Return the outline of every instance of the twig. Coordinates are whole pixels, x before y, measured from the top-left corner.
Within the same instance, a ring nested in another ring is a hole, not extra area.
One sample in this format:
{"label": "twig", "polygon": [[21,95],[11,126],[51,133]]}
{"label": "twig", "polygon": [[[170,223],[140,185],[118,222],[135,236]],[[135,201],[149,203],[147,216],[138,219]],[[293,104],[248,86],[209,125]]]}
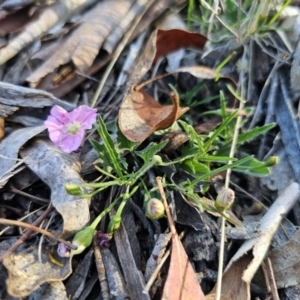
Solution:
{"label": "twig", "polygon": [[30,231],[35,231],[40,233],[50,238],[58,241],[65,244],[71,248],[72,249],[76,250],[78,248],[69,242],[57,237],[50,232],[41,228],[38,227],[32,224],[29,224],[24,222],[7,219],[0,218],[0,224],[7,225],[13,225],[26,228],[32,230]]}
{"label": "twig", "polygon": [[137,25],[140,21],[142,18],[144,14],[152,4],[155,0],[151,0],[147,1],[142,1],[146,3],[143,9],[137,17],[129,29],[126,33],[116,49],[112,58],[103,75],[100,83],[96,91],[92,101],[91,106],[92,108],[95,107],[97,101],[100,94],[111,71],[113,67],[123,50],[127,44],[131,36]]}
{"label": "twig", "polygon": [[[220,300],[221,298],[222,280],[223,270],[224,256],[225,234],[225,223],[226,219],[222,216],[221,217],[221,234],[220,243],[219,256],[218,275],[217,279],[216,296],[216,300]],[[234,155],[240,128],[241,126],[242,117],[243,116],[239,115],[236,122],[235,126],[234,133],[230,150],[229,157],[233,157]],[[225,188],[228,188],[229,186],[230,179],[231,169],[228,169],[227,172],[225,180]],[[239,110],[243,110],[245,105],[245,101],[240,101],[239,104]],[[242,82],[241,87],[241,93],[242,99],[244,96],[244,85]],[[246,54],[247,52],[245,48],[243,60],[244,59],[245,59]],[[241,72],[241,80],[243,80],[243,72]],[[232,164],[232,161],[228,161],[228,165]]]}
{"label": "twig", "polygon": [[9,185],[9,186],[12,192],[17,193],[15,194],[19,194],[32,199],[35,200],[39,201],[37,202],[42,202],[46,204],[49,204],[50,202],[50,200],[48,199],[34,196],[20,190],[13,186],[11,182]]}
{"label": "twig", "polygon": [[99,281],[100,282],[102,299],[105,300],[109,300],[110,298],[109,292],[109,288],[107,283],[105,266],[104,266],[101,252],[99,247],[97,243],[97,234],[96,230],[94,236],[93,241],[94,253],[96,265]]}
{"label": "twig", "polygon": [[[4,254],[0,257],[0,262],[2,262],[5,257],[6,257],[16,250],[35,230],[36,226],[39,226],[42,221],[47,217],[54,207],[50,206],[47,209],[34,223],[30,224],[30,225],[26,223],[16,221],[12,221],[15,222],[24,224],[29,225],[28,229]],[[51,239],[52,238],[70,246],[73,250],[75,248],[74,247],[70,242],[66,242],[66,241],[59,238],[57,238],[53,235],[51,235]],[[9,220],[4,219],[0,219],[2,224],[9,225],[13,225],[13,223]],[[16,225],[19,226],[19,225],[20,224]],[[4,222],[1,221],[3,220]]]}
{"label": "twig", "polygon": [[[165,253],[160,262],[155,269],[152,274],[144,288],[143,293],[148,294],[150,289],[154,282],[157,277],[157,276],[165,262],[169,256],[171,252],[171,251],[169,248]],[[185,233],[185,231],[184,231],[180,233],[179,238],[180,240],[184,237]]]}
{"label": "twig", "polygon": [[269,295],[270,293],[272,297],[272,300],[280,300],[277,289],[276,283],[272,266],[270,258],[266,258],[263,262],[262,264],[262,268],[264,275],[266,283],[266,285]]}
{"label": "twig", "polygon": [[[41,268],[43,264],[42,261],[42,245],[44,241],[44,235],[42,235],[39,241],[38,250],[38,259],[40,263],[40,268]],[[51,224],[53,219],[55,215],[55,211],[54,210],[51,214],[46,226],[45,225],[45,230],[47,230]],[[37,228],[39,228],[38,226]],[[43,223],[42,224],[43,226]],[[42,272],[41,273],[42,275]]]}

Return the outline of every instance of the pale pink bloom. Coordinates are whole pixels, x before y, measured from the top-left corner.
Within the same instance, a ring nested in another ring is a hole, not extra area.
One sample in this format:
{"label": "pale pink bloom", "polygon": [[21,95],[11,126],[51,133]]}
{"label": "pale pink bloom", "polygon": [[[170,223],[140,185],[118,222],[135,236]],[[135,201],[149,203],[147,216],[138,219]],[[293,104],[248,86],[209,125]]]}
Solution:
{"label": "pale pink bloom", "polygon": [[68,112],[60,106],[56,105],[51,109],[50,114],[47,119],[44,123],[48,130],[50,139],[55,145],[61,148],[64,152],[69,153],[77,150],[80,146],[84,137],[85,130],[93,128],[91,127],[96,121],[97,110],[89,107],[85,105],[79,107],[70,112]]}

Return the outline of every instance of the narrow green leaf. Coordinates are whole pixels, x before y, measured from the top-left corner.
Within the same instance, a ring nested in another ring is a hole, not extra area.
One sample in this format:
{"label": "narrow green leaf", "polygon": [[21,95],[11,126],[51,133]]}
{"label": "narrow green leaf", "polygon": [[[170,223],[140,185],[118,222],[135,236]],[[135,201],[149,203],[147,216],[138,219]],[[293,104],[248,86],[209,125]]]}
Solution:
{"label": "narrow green leaf", "polygon": [[104,161],[103,163],[107,166],[110,166],[117,174],[120,178],[123,178],[122,166],[121,162],[121,158],[119,154],[115,149],[115,146],[100,115],[99,115],[97,124],[95,126],[103,142],[103,145],[95,141],[92,141],[92,143],[99,155]]}
{"label": "narrow green leaf", "polygon": [[[235,171],[247,174],[253,176],[257,177],[266,176],[270,174],[270,170],[269,167],[267,167],[265,162],[260,161],[253,157],[252,158],[252,159],[238,166],[234,169]],[[243,156],[246,156],[246,154],[243,154]]]}
{"label": "narrow green leaf", "polygon": [[222,131],[224,131],[231,121],[235,118],[236,118],[238,112],[237,110],[229,116],[214,132],[212,136],[205,142],[204,146],[204,150],[207,151],[214,140],[220,135]]}
{"label": "narrow green leaf", "polygon": [[233,88],[231,84],[228,84],[226,85],[231,94],[238,100],[244,103],[246,102],[241,96],[237,94],[236,90]]}
{"label": "narrow green leaf", "polygon": [[199,153],[200,155],[204,153],[203,143],[200,137],[192,126],[181,120],[178,120],[179,124],[184,128],[184,130],[187,134],[189,138],[190,142],[191,142],[195,143],[198,147]]}
{"label": "narrow green leaf", "polygon": [[203,175],[198,177],[198,178],[191,182],[192,185],[196,184],[200,181],[209,179],[210,177],[228,169],[233,168],[231,169],[235,168],[240,165],[252,159],[252,156],[250,156],[235,162],[231,164],[228,164],[224,166],[218,168],[207,173]]}
{"label": "narrow green leaf", "polygon": [[255,138],[259,135],[264,133],[268,131],[276,126],[276,123],[271,123],[260,127],[256,127],[246,132],[239,135],[237,142],[239,144],[243,144],[241,143],[247,142]]}
{"label": "narrow green leaf", "polygon": [[238,159],[236,158],[225,156],[218,156],[208,155],[204,155],[206,156],[201,156],[198,158],[200,161],[215,162],[222,162],[235,161]]}

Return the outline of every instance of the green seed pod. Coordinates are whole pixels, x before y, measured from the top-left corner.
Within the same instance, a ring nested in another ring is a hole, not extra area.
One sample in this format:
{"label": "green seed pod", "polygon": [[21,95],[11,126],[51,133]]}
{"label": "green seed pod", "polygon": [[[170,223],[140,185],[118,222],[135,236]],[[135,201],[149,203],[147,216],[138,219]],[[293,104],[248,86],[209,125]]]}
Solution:
{"label": "green seed pod", "polygon": [[215,202],[215,206],[218,210],[223,211],[224,211],[230,208],[233,203],[235,198],[235,194],[233,190],[228,188],[223,188],[218,194]]}
{"label": "green seed pod", "polygon": [[75,255],[79,254],[84,251],[87,247],[91,245],[93,238],[94,230],[95,229],[89,226],[84,229],[76,233],[73,239],[72,244],[78,247],[77,248],[76,250],[71,250],[71,255]]}
{"label": "green seed pod", "polygon": [[109,235],[113,235],[114,232],[120,228],[122,219],[121,218],[119,215],[119,214],[116,213],[111,219],[108,226],[108,230],[107,232]]}
{"label": "green seed pod", "polygon": [[82,193],[81,187],[75,183],[69,182],[71,183],[66,183],[65,185],[65,189],[69,195],[80,196]]}

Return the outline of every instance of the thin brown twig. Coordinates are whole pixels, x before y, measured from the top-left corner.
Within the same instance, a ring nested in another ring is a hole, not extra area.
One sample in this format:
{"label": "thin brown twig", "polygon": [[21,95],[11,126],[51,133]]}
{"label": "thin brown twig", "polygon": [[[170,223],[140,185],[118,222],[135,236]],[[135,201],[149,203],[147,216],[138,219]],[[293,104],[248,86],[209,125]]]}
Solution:
{"label": "thin brown twig", "polygon": [[269,293],[271,295],[273,300],[280,300],[277,289],[276,283],[272,266],[270,258],[266,258],[263,262],[262,264],[262,268],[264,275],[266,283],[266,286]]}
{"label": "thin brown twig", "polygon": [[100,248],[97,243],[97,234],[95,230],[94,238],[93,239],[94,253],[96,265],[98,275],[99,283],[100,281],[102,299],[104,300],[108,300],[110,299],[108,283],[107,283],[105,266],[104,265]]}
{"label": "thin brown twig", "polygon": [[[162,267],[169,256],[171,252],[171,249],[168,249],[165,253],[160,262],[156,267],[148,281],[144,288],[143,293],[148,294],[150,289],[158,275]],[[181,241],[185,234],[185,231],[184,231],[180,233],[179,238]]]}
{"label": "thin brown twig", "polygon": [[11,192],[13,192],[17,194],[19,194],[32,199],[35,200],[39,201],[37,202],[42,202],[46,204],[49,204],[50,202],[50,200],[48,199],[34,196],[27,193],[18,189],[15,187],[10,183],[9,186],[11,190]]}
{"label": "thin brown twig", "polygon": [[[25,233],[0,257],[0,262],[2,262],[5,257],[6,257],[16,250],[25,240],[29,238],[29,237],[33,232],[35,227],[40,225],[41,222],[49,215],[53,208],[51,205],[50,205],[40,217],[34,222],[30,225],[31,227],[27,229]],[[69,242],[66,242],[65,240],[60,239],[62,243],[64,243],[71,247],[73,250],[74,246]],[[6,223],[1,223],[3,224],[10,225],[13,223],[9,222]],[[59,239],[54,236],[52,237],[57,240]],[[5,219],[0,219],[5,221],[7,220]],[[22,223],[24,222],[19,222]]]}
{"label": "thin brown twig", "polygon": [[20,221],[13,220],[0,218],[0,224],[7,225],[13,225],[26,228],[32,230],[30,231],[35,231],[40,233],[51,238],[67,245],[71,248],[75,250],[76,250],[76,246],[72,245],[70,242],[66,241],[65,240],[58,237],[57,237],[50,232],[48,231],[33,225],[34,224],[30,224]]}

